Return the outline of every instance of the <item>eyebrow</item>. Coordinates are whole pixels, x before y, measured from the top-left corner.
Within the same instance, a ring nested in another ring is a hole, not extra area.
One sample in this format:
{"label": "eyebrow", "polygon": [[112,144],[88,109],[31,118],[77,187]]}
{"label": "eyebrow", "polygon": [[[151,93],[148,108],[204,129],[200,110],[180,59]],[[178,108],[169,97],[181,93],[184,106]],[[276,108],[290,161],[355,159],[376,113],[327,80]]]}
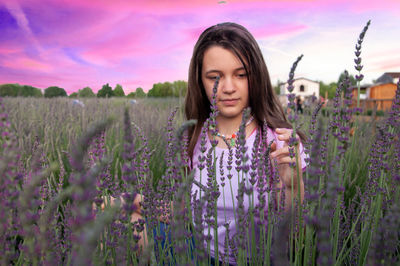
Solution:
{"label": "eyebrow", "polygon": [[[213,72],[222,72],[219,70],[212,69],[205,72],[206,75]],[[237,67],[234,71],[234,72],[244,70],[246,69],[243,67],[239,67],[238,69]]]}

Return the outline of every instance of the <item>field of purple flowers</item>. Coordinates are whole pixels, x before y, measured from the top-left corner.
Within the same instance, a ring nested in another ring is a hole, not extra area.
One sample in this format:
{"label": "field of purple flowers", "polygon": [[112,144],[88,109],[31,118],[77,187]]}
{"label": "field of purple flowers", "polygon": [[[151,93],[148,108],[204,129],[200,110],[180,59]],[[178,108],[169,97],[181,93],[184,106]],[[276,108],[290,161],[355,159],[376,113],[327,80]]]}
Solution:
{"label": "field of purple flowers", "polygon": [[[202,234],[205,221],[214,225],[213,202],[219,194],[212,181],[201,198],[190,193],[194,175],[188,169],[186,128],[196,122],[183,120],[182,110],[174,107],[179,101],[172,99],[144,99],[135,105],[123,100],[103,99],[87,99],[82,106],[73,105],[69,99],[39,99],[7,98],[0,101],[0,243],[3,247],[0,251],[0,264],[67,265],[149,265],[168,263],[179,265],[210,265],[207,247],[211,237]],[[274,185],[279,177],[273,172],[269,172],[269,145],[263,142],[264,147],[245,147],[240,140],[243,136],[243,123],[236,151],[229,150],[228,160],[238,160],[241,166],[232,170],[244,177],[238,192],[237,222],[240,226],[238,235],[225,239],[225,250],[219,250],[219,260],[225,262],[227,251],[235,254],[238,264],[265,265],[389,265],[400,264],[400,81],[391,110],[377,123],[362,122],[358,117],[359,109],[350,108],[351,96],[349,80],[345,79],[337,89],[333,111],[328,118],[319,116],[320,105],[315,106],[311,117],[295,113],[294,95],[289,95],[289,120],[296,130],[302,130],[309,137],[305,147],[309,156],[306,171],[303,176],[305,183],[305,201],[301,204],[294,201],[292,211],[285,212]],[[129,218],[135,209],[132,203],[138,193],[143,194],[142,214],[146,219],[131,223]],[[211,179],[216,172],[212,149],[204,151],[202,159]],[[368,26],[361,33],[356,48],[357,80],[362,81],[361,44]],[[159,233],[163,216],[170,221],[167,230],[171,241],[164,244]],[[253,197],[253,189],[258,191],[260,204],[244,209],[243,197]],[[138,247],[139,235],[146,225],[146,246],[142,251]],[[300,56],[289,73],[289,87],[293,82],[295,69],[301,58]],[[207,124],[213,125],[217,110],[214,107]],[[243,156],[248,149],[256,160],[250,162]],[[110,204],[111,197],[124,199],[123,203]],[[171,201],[175,211],[168,213]],[[299,171],[295,165],[292,171]]]}

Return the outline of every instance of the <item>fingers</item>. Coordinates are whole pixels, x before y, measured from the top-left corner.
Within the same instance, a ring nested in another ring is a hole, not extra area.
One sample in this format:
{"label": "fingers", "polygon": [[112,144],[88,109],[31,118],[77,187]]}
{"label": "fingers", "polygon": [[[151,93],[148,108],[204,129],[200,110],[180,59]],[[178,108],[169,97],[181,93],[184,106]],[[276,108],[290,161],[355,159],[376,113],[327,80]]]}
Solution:
{"label": "fingers", "polygon": [[[115,205],[115,204],[116,199],[115,198],[110,196],[110,200],[106,202],[106,199],[108,199],[104,196],[102,196],[103,202],[101,203],[100,208],[99,210],[104,211],[105,207],[107,206],[111,206]],[[93,210],[97,209],[97,207],[95,203],[92,203],[92,208]]]}
{"label": "fingers", "polygon": [[285,146],[279,149],[274,149],[276,150],[270,153],[271,157],[275,159],[286,156],[289,156],[289,147],[287,146]]}
{"label": "fingers", "polygon": [[[282,148],[276,149],[276,145],[274,142],[271,146],[275,144],[275,149],[271,149],[271,151],[270,155],[271,159],[276,161],[279,164],[284,164],[289,163],[297,161],[296,160],[295,155],[292,159],[290,156],[290,150],[289,152],[290,147],[288,146],[283,146]],[[299,149],[297,145],[296,150],[297,148],[297,152],[299,152]]]}
{"label": "fingers", "polygon": [[294,163],[296,162],[296,158],[291,158],[288,156],[284,156],[276,158],[275,159],[278,165],[285,164]]}
{"label": "fingers", "polygon": [[296,133],[295,139],[296,137],[295,141],[292,136],[293,132],[292,129],[282,128],[277,128],[276,127],[275,132],[277,135],[278,140],[283,141],[284,141],[283,147],[284,146],[290,146],[290,143],[297,143],[298,146],[299,141],[299,137]]}
{"label": "fingers", "polygon": [[287,143],[288,142],[290,137],[291,137],[292,131],[291,129],[281,128],[276,128],[275,132],[276,132],[278,139],[282,141],[285,141],[286,145]]}

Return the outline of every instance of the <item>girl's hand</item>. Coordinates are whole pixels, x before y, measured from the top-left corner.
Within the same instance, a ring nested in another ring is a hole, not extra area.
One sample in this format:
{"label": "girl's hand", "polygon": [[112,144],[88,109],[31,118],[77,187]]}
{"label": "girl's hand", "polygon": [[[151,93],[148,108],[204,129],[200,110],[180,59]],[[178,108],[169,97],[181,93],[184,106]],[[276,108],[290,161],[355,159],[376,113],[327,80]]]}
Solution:
{"label": "girl's hand", "polygon": [[[289,155],[289,140],[292,134],[292,129],[281,128],[277,128],[275,131],[279,140],[284,142],[283,147],[277,149],[277,143],[274,142],[271,147],[270,159],[275,160],[278,166],[278,170],[280,181],[284,184],[286,188],[292,188],[297,189],[297,172],[295,167],[293,179],[293,185],[292,182],[292,168],[290,167],[290,163],[295,163],[297,158],[291,158]],[[301,163],[300,156],[299,156],[297,164],[300,170],[300,179],[302,178],[302,174],[301,170],[302,168]],[[295,147],[299,155],[299,146],[298,143]],[[298,140],[299,138],[297,135],[296,137]]]}
{"label": "girl's hand", "polygon": [[[141,207],[142,195],[138,194],[137,194],[134,200],[134,204],[136,207],[135,213],[141,214]],[[110,196],[110,200],[108,204],[111,206],[114,206],[117,199],[113,197]],[[105,201],[104,203],[105,197],[103,197],[103,202],[100,207],[100,208],[103,212],[105,207]],[[122,206],[124,203],[125,202],[123,197],[121,196],[119,196],[120,205]],[[97,208],[95,204],[93,203],[92,207],[94,211]]]}

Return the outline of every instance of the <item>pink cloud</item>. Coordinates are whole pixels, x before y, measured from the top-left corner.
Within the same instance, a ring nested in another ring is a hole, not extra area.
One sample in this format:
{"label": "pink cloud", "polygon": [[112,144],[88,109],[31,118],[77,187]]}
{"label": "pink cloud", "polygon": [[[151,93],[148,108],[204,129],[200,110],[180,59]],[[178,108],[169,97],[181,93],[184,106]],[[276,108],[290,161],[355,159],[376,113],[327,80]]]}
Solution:
{"label": "pink cloud", "polygon": [[269,37],[270,36],[285,34],[295,33],[303,31],[309,27],[307,25],[295,24],[276,24],[274,25],[270,25],[262,27],[252,30],[252,34],[257,38]]}
{"label": "pink cloud", "polygon": [[399,9],[400,11],[400,1],[396,0],[392,0],[372,1],[357,0],[353,1],[348,1],[349,10],[354,13],[357,14],[373,11],[375,13],[380,10],[399,16],[400,16]]}
{"label": "pink cloud", "polygon": [[33,71],[50,72],[54,68],[50,65],[30,58],[24,57],[26,58],[21,57],[15,60],[5,61],[2,63],[4,67],[6,67],[14,69],[20,69]]}
{"label": "pink cloud", "polygon": [[400,71],[400,57],[398,56],[396,57],[392,57],[391,59],[383,60],[380,61],[375,63],[374,64],[375,67],[373,67],[367,70],[368,71],[374,72],[381,71],[381,72],[396,71],[396,72]]}
{"label": "pink cloud", "polygon": [[23,52],[21,47],[17,47],[9,44],[8,45],[0,44],[0,54],[4,55],[3,56],[15,54]]}

